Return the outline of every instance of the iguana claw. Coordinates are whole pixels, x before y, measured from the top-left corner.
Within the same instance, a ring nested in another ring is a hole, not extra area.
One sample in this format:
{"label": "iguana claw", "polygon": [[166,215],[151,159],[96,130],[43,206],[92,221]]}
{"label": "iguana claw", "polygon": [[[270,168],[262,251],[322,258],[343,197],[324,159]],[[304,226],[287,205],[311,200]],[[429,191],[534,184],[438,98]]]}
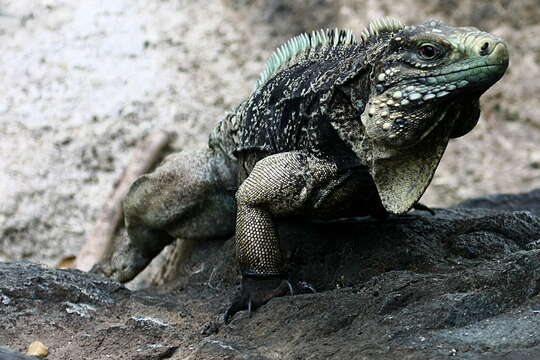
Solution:
{"label": "iguana claw", "polygon": [[316,289],[310,284],[308,282],[304,281],[298,281],[298,285],[299,289],[309,291],[313,293],[317,293]]}
{"label": "iguana claw", "polygon": [[233,316],[238,312],[244,310],[248,310],[250,318],[253,311],[265,304],[270,300],[275,297],[283,296],[287,294],[293,295],[293,288],[289,281],[279,276],[266,277],[252,276],[244,276],[242,279],[241,288],[238,294],[233,299],[224,316],[224,322],[229,323]]}

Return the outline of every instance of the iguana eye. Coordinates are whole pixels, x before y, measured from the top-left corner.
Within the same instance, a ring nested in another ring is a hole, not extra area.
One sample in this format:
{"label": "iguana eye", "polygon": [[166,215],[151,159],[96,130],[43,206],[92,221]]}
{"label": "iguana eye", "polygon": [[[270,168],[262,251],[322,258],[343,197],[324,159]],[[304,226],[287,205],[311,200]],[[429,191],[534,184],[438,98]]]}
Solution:
{"label": "iguana eye", "polygon": [[419,57],[425,60],[432,60],[436,58],[440,53],[440,50],[431,44],[424,44],[419,47],[418,51]]}

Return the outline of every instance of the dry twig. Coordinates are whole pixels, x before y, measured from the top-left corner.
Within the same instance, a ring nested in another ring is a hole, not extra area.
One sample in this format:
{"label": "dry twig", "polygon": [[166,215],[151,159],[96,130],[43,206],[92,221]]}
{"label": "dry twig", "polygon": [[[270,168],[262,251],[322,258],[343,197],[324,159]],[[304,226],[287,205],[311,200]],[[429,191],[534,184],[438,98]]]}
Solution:
{"label": "dry twig", "polygon": [[152,169],[161,157],[163,151],[170,143],[172,139],[171,134],[163,131],[160,131],[150,134],[136,147],[130,160],[120,179],[108,200],[104,205],[97,220],[89,232],[89,236],[85,244],[77,257],[75,264],[75,268],[85,271],[90,270],[93,265],[110,256],[113,246],[113,241],[115,233],[123,217],[122,203],[128,191],[130,186],[138,177]]}

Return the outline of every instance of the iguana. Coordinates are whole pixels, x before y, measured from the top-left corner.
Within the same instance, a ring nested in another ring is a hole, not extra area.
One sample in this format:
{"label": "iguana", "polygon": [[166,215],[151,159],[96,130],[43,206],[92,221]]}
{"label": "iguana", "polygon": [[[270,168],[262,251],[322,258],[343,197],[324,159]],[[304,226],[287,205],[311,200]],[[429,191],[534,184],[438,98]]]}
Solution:
{"label": "iguana", "polygon": [[125,217],[129,241],[112,256],[108,272],[110,276],[124,282],[133,278],[167,245],[177,238],[192,239],[226,237],[236,232],[236,253],[242,275],[241,288],[224,317],[227,322],[239,310],[257,308],[276,296],[285,295],[290,289],[275,227],[276,218],[298,216],[327,219],[348,216],[402,214],[414,207],[429,184],[450,138],[456,138],[468,133],[476,124],[480,115],[479,97],[503,75],[509,63],[508,47],[502,39],[472,27],[453,27],[438,21],[429,21],[420,25],[406,26],[392,18],[382,18],[372,22],[358,39],[350,30],[322,30],[294,37],[274,52],[251,95],[218,123],[210,137],[208,149],[200,151],[186,151],[169,156],[153,173],[142,176],[134,182],[124,202]]}

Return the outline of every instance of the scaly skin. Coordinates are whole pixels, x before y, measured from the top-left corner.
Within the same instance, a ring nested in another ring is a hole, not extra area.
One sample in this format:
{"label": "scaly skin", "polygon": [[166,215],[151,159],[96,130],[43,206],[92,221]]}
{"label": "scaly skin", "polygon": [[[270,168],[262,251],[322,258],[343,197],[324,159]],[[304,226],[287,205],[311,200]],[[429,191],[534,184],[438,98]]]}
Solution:
{"label": "scaly skin", "polygon": [[183,153],[135,183],[125,203],[126,222],[130,240],[112,259],[108,273],[122,281],[131,280],[167,244],[175,238],[220,237],[232,234],[236,212],[237,257],[243,276],[242,287],[226,314],[226,321],[243,309],[255,309],[271,299],[291,291],[281,254],[275,223],[276,218],[291,216],[330,218],[357,215],[402,214],[414,207],[428,185],[450,138],[462,136],[475,127],[480,114],[479,97],[503,75],[508,65],[508,52],[504,40],[471,27],[457,28],[435,21],[413,26],[404,26],[392,18],[374,21],[357,42],[348,31],[317,32],[295,38],[276,52],[251,96],[220,122],[211,136],[208,151]]}

